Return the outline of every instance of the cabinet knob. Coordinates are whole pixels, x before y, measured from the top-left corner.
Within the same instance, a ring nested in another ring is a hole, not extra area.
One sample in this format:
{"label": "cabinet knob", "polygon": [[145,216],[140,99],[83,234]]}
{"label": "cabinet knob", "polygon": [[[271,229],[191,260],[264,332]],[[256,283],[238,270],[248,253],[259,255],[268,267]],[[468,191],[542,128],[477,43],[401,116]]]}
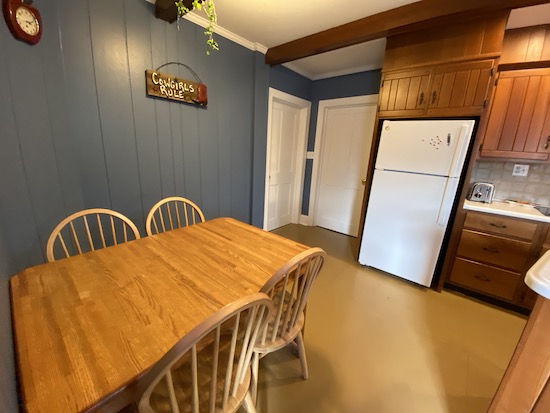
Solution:
{"label": "cabinet knob", "polygon": [[436,102],[437,98],[437,92],[435,91],[433,91],[432,95],[432,99],[431,103],[434,104]]}

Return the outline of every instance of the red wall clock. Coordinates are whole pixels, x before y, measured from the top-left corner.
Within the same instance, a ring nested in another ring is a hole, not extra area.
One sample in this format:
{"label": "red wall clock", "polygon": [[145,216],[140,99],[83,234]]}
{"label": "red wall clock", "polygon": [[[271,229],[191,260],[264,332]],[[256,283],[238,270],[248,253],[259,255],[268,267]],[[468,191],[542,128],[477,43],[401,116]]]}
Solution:
{"label": "red wall clock", "polygon": [[3,13],[8,27],[15,38],[26,42],[32,45],[36,44],[40,40],[42,33],[42,23],[40,14],[38,10],[30,5],[25,3],[21,0],[2,0],[3,4]]}

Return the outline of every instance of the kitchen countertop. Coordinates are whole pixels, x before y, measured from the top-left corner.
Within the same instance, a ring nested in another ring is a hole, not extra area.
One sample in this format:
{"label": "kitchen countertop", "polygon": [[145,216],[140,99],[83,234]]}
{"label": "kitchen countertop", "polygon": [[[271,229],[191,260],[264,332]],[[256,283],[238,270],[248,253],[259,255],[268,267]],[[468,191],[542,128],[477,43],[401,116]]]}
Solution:
{"label": "kitchen countertop", "polygon": [[550,299],[550,251],[547,251],[527,272],[525,279],[525,283],[534,291],[545,298]]}
{"label": "kitchen countertop", "polygon": [[464,205],[464,209],[469,210],[494,214],[530,220],[548,223],[550,223],[550,216],[546,216],[531,206],[524,206],[520,204],[515,204],[497,200],[490,203],[473,202],[465,199]]}

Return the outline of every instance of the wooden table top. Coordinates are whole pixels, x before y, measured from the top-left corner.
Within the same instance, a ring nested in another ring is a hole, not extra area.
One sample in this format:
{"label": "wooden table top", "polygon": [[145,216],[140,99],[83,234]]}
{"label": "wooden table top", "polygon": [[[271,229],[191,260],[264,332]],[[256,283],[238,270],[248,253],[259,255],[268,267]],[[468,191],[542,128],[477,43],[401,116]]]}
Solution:
{"label": "wooden table top", "polygon": [[12,277],[10,282],[13,328],[21,396],[27,412],[52,412],[109,411],[128,400],[138,378],[183,336],[199,323],[227,304],[249,293],[257,292],[276,270],[290,258],[309,247],[229,218],[219,218],[213,220],[96,251],[29,268]]}

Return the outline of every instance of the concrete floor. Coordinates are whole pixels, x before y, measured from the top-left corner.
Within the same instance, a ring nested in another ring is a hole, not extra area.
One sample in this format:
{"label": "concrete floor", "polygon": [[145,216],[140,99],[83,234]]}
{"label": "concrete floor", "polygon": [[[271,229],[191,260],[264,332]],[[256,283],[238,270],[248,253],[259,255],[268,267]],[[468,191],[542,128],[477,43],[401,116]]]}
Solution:
{"label": "concrete floor", "polygon": [[355,239],[317,227],[290,225],[273,231],[278,234],[311,246],[321,246],[329,255],[309,298],[305,338],[310,378],[302,380],[299,361],[288,348],[271,354],[261,360],[258,413],[484,413],[495,392],[525,324],[526,318],[450,292],[438,293],[360,265],[353,258]]}

